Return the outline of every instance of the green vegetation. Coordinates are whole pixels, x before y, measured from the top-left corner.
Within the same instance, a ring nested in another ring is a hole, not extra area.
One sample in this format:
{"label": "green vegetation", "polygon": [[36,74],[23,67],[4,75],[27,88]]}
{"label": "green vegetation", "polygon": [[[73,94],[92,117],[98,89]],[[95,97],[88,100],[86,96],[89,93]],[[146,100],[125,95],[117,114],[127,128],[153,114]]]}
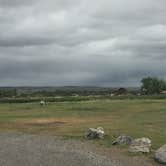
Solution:
{"label": "green vegetation", "polygon": [[141,88],[144,94],[151,94],[149,95],[154,94],[160,94],[161,92],[166,90],[166,83],[165,81],[154,77],[155,78],[151,77],[146,77],[148,78],[143,78],[141,82],[142,83],[142,87]]}
{"label": "green vegetation", "polygon": [[0,98],[0,103],[10,103],[8,104],[15,103],[34,103],[38,102],[38,103],[42,100],[46,101],[47,102],[77,102],[81,101],[98,100],[104,100],[108,99],[113,100],[122,100],[131,99],[129,100],[140,99],[142,100],[147,99],[154,99],[158,100],[162,99],[166,99],[166,94],[162,94],[146,95],[137,95],[128,94],[124,95],[117,95],[113,96],[107,95],[100,95],[92,96],[94,95],[86,96],[64,96],[46,97],[17,97],[9,98],[11,97]]}
{"label": "green vegetation", "polygon": [[85,131],[90,127],[94,127],[103,126],[107,134],[106,138],[97,142],[103,145],[111,146],[111,141],[117,136],[121,134],[126,134],[135,137],[148,137],[152,139],[153,143],[153,148],[155,149],[162,145],[166,143],[165,141],[166,135],[166,125],[165,121],[166,117],[166,99],[160,100],[148,99],[144,100],[140,100],[136,99],[132,100],[126,99],[122,100],[114,99],[116,100],[105,99],[101,100],[97,100],[65,102],[49,103],[45,106],[40,106],[39,103],[0,104],[0,131],[18,131],[32,133],[37,133],[58,135],[68,137],[83,138]]}
{"label": "green vegetation", "polygon": [[5,97],[11,97],[16,96],[16,92],[17,93],[15,88],[0,88],[0,98]]}
{"label": "green vegetation", "polygon": [[59,96],[55,97],[27,97],[11,98],[2,98],[0,99],[0,103],[25,103],[40,102],[40,100],[43,100],[47,102],[57,102],[72,101],[84,101],[89,100],[93,98],[96,99],[94,98],[98,98],[100,97],[82,96],[77,96],[79,97],[75,96],[77,97],[73,96]]}

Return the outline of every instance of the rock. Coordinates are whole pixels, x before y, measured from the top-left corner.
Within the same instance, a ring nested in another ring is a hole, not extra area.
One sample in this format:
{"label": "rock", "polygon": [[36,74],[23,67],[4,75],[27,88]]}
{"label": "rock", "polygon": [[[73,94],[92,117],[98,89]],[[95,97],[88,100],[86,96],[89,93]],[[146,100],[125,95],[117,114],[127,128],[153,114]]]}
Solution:
{"label": "rock", "polygon": [[134,140],[133,140],[129,148],[129,152],[137,153],[136,152],[150,153],[151,145],[151,140],[148,138],[139,138]]}
{"label": "rock", "polygon": [[102,127],[98,127],[97,129],[93,128],[89,128],[89,129],[86,135],[86,138],[91,139],[103,139],[105,134],[105,133]]}
{"label": "rock", "polygon": [[166,145],[164,145],[156,151],[155,155],[155,159],[159,162],[165,164],[166,164]]}
{"label": "rock", "polygon": [[115,141],[113,141],[112,145],[130,145],[133,139],[129,136],[121,135],[123,136],[119,136]]}

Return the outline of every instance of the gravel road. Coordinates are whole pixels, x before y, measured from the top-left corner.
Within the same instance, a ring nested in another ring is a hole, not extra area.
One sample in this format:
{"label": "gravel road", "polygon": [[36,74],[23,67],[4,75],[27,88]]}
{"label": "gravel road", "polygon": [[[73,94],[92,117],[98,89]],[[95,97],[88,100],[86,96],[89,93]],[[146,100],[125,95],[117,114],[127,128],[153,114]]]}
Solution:
{"label": "gravel road", "polygon": [[93,153],[91,149],[88,145],[79,141],[69,140],[65,140],[55,137],[51,136],[31,135],[26,134],[6,133],[0,133],[0,166],[124,166],[123,161],[116,160],[110,159],[107,155],[107,157],[101,154],[96,154],[93,150]]}

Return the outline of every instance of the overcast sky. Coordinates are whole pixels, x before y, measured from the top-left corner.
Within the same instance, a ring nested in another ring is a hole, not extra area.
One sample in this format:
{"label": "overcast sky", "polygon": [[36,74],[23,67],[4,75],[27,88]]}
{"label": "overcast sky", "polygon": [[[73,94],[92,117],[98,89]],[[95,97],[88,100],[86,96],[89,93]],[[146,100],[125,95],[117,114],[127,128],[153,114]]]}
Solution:
{"label": "overcast sky", "polygon": [[63,86],[67,85],[92,86],[138,86],[142,77],[151,76],[157,76],[166,79],[166,0],[0,0],[0,86]]}

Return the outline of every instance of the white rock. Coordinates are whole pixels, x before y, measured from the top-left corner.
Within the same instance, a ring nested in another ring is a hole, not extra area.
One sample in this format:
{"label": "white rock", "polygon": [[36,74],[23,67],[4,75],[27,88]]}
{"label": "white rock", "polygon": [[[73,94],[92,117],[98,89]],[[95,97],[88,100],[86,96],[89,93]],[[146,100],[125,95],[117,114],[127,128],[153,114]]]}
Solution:
{"label": "white rock", "polygon": [[137,153],[136,152],[150,153],[151,147],[151,140],[148,138],[139,138],[134,140],[133,140],[129,148],[129,152]]}
{"label": "white rock", "polygon": [[164,145],[156,151],[155,155],[155,159],[159,162],[165,164],[166,164],[166,145]]}
{"label": "white rock", "polygon": [[88,132],[86,133],[86,137],[89,139],[103,139],[105,134],[104,129],[101,127],[96,128],[98,129],[93,128],[89,128]]}

